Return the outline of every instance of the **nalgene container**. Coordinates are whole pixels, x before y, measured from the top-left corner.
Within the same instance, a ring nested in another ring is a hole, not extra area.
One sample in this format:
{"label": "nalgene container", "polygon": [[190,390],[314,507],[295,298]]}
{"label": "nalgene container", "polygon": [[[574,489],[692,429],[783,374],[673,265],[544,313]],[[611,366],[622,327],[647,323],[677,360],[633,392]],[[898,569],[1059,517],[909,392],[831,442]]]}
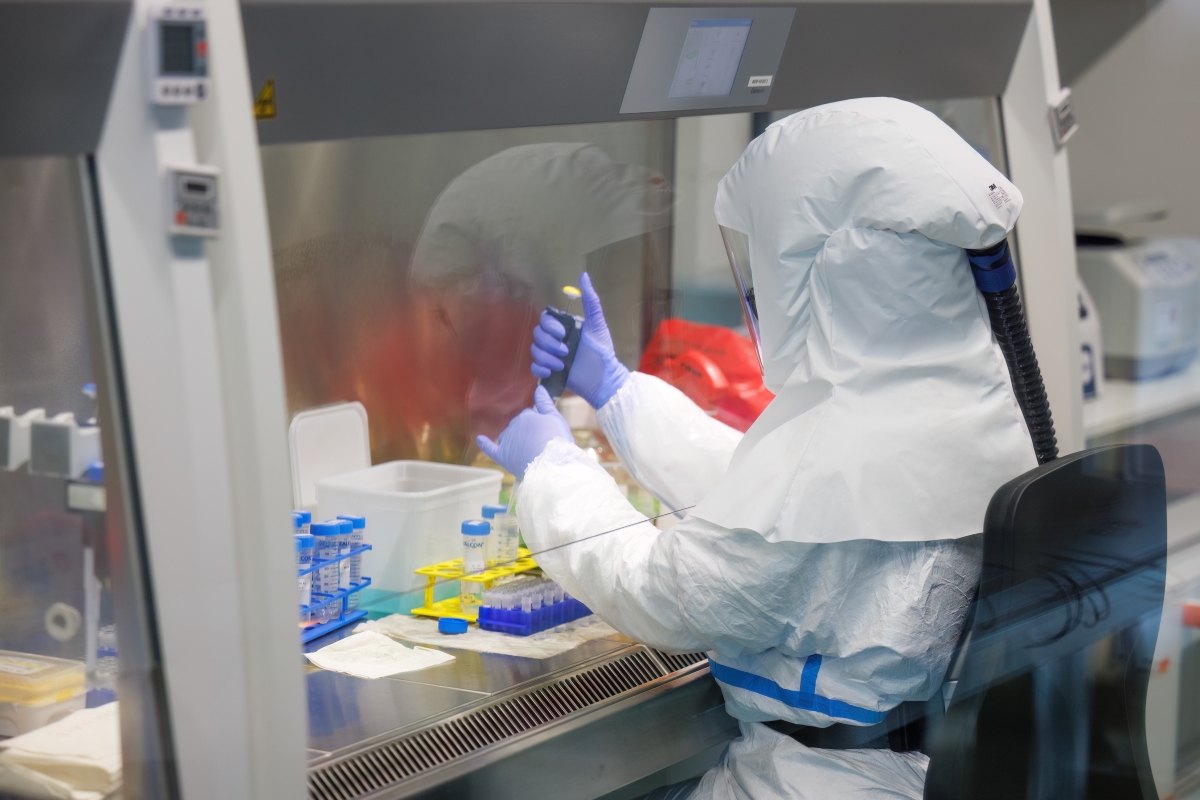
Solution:
{"label": "nalgene container", "polygon": [[[366,523],[364,517],[352,515],[340,515],[339,519],[350,522],[353,528],[350,538],[350,549],[354,550],[362,547],[365,541],[365,531]],[[349,581],[352,586],[361,583],[362,573],[362,554],[352,556],[349,560]],[[349,596],[347,604],[349,609],[357,608],[359,601],[359,592],[355,592]]]}
{"label": "nalgene container", "polygon": [[482,517],[491,522],[492,532],[488,538],[488,547],[487,562],[489,567],[499,564],[503,564],[511,560],[507,557],[506,542],[508,523],[507,514],[508,510],[506,506],[489,504],[482,507]]}
{"label": "nalgene container", "polygon": [[481,505],[498,501],[502,474],[495,470],[429,462],[405,461],[378,465],[362,471],[318,480],[319,518],[343,515],[361,515],[369,521],[366,542],[374,548],[362,555],[362,574],[371,578],[373,585],[366,589],[361,602],[374,600],[385,608],[404,611],[405,597],[419,605],[426,579],[414,570],[461,557],[460,525],[463,520],[479,517]]}
{"label": "nalgene container", "polygon": [[469,520],[463,522],[461,529],[463,540],[463,577],[460,581],[460,605],[463,613],[471,613],[477,610],[481,604],[482,582],[477,580],[469,580],[467,576],[483,572],[487,568],[486,554],[492,526],[485,520]]}
{"label": "nalgene container", "polygon": [[[311,531],[315,539],[315,555],[318,565],[325,561],[314,573],[313,591],[326,596],[338,591],[339,567],[336,558],[338,554],[339,537],[341,533],[341,522],[336,520],[311,524]],[[340,617],[340,604],[330,603],[317,609],[315,618],[318,623],[323,623]],[[326,597],[319,597],[323,601]]]}
{"label": "nalgene container", "polygon": [[[307,571],[312,565],[315,543],[315,537],[310,534],[295,534],[296,563],[298,576],[299,605],[303,608],[311,604],[312,600],[312,592],[313,572]],[[314,620],[311,612],[301,610],[299,621],[301,627],[307,627],[313,624]]]}
{"label": "nalgene container", "polygon": [[352,547],[353,525],[351,521],[343,517],[339,517],[337,521],[341,527],[341,531],[338,537],[338,553],[342,560],[338,562],[338,589],[344,591],[350,588],[350,563],[349,554]]}
{"label": "nalgene container", "polygon": [[299,534],[311,534],[312,512],[304,510],[297,510],[292,512],[293,516],[294,529],[294,533]]}

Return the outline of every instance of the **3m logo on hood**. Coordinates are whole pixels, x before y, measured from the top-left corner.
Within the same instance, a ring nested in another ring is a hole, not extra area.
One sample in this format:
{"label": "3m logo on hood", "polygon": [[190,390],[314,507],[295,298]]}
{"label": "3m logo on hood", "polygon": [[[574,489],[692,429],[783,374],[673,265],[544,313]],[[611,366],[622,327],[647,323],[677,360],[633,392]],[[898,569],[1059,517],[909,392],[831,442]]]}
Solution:
{"label": "3m logo on hood", "polygon": [[989,193],[989,197],[995,208],[999,209],[1011,202],[1010,198],[1003,188],[998,187],[995,183],[988,186]]}

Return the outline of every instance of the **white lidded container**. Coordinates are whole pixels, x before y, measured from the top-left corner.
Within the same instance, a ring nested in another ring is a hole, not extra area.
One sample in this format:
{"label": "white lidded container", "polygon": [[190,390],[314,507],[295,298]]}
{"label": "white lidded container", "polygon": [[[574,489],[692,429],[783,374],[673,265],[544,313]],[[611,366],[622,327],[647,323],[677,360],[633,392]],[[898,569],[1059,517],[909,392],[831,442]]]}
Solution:
{"label": "white lidded container", "polygon": [[356,515],[366,519],[366,543],[374,547],[363,556],[362,574],[373,579],[362,603],[383,593],[409,592],[386,610],[404,610],[421,604],[426,579],[413,573],[415,569],[462,556],[461,522],[477,517],[481,505],[497,503],[503,474],[496,470],[413,460],[396,461],[371,466],[366,411],[357,401],[297,413],[288,429],[296,507],[316,510],[315,519],[333,519],[340,515]]}

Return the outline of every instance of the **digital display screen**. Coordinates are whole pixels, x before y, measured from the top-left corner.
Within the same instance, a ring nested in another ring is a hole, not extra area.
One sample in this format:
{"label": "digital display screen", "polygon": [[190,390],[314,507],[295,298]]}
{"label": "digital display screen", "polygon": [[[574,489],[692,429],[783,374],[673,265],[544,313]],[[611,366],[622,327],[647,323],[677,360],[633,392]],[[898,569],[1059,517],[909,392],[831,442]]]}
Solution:
{"label": "digital display screen", "polygon": [[161,75],[194,75],[196,71],[194,32],[195,23],[162,22],[160,26],[160,45]]}
{"label": "digital display screen", "polygon": [[668,96],[672,99],[700,97],[727,96],[731,92],[753,20],[738,18],[734,19],[697,19],[691,20]]}

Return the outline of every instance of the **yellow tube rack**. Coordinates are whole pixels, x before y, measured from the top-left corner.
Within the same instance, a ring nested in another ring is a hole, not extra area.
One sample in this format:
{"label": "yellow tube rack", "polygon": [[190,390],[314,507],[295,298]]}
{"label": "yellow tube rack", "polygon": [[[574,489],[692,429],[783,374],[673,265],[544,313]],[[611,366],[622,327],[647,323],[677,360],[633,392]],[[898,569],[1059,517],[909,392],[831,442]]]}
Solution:
{"label": "yellow tube rack", "polygon": [[[434,602],[434,589],[439,579],[444,580],[458,580],[464,576],[463,559],[454,559],[417,569],[415,573],[426,577],[427,583],[424,594],[424,605],[411,610],[411,615],[436,618],[451,617],[476,622],[478,616],[477,612],[463,612],[458,596]],[[537,568],[529,550],[523,547],[518,550],[518,558],[515,562],[493,567],[472,575],[473,580],[480,582],[488,589],[496,579],[524,573]]]}

